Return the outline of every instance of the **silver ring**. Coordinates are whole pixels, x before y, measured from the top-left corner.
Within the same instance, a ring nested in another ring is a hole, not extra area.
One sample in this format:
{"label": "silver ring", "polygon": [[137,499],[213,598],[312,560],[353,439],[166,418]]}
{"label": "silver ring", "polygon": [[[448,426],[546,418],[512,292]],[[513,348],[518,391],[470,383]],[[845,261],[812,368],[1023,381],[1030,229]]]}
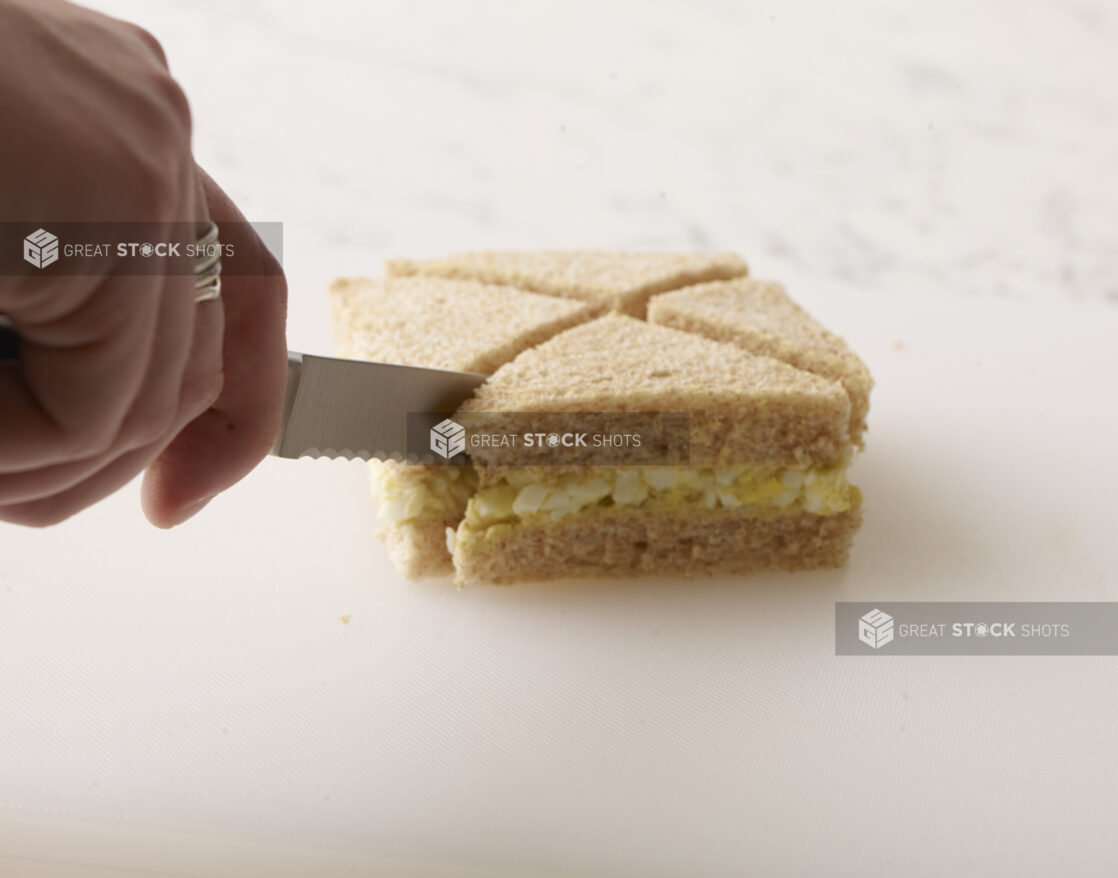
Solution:
{"label": "silver ring", "polygon": [[215,300],[221,298],[221,279],[219,275],[206,287],[197,287],[195,301],[197,303]]}
{"label": "silver ring", "polygon": [[219,240],[219,230],[216,223],[210,221],[204,225],[202,233],[196,242],[195,249],[202,253],[195,260],[196,303],[217,300],[221,295],[221,273],[222,269],[221,258],[222,249]]}

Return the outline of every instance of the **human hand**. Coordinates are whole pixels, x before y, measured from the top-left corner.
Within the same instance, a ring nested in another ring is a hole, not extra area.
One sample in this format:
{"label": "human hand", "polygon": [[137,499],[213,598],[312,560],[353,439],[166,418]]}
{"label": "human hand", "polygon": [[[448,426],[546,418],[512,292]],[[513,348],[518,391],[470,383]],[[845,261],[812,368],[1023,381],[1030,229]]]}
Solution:
{"label": "human hand", "polygon": [[[226,278],[224,301],[195,304],[193,277],[174,274],[135,276],[114,273],[110,263],[99,276],[32,276],[0,282],[0,312],[8,316],[22,336],[19,363],[0,368],[0,520],[33,525],[53,524],[109,494],[154,462],[144,489],[144,506],[152,522],[165,527],[183,520],[201,500],[237,481],[266,452],[282,403],[284,284],[260,241],[242,226],[242,251],[272,276]],[[143,221],[155,224],[207,219],[213,201],[215,219],[242,219],[218,187],[196,169],[190,150],[190,114],[184,95],[170,75],[158,44],[140,29],[56,0],[0,0],[0,116],[18,121],[0,142],[0,168],[7,169],[0,219],[19,221]],[[211,429],[220,420],[226,436]]]}

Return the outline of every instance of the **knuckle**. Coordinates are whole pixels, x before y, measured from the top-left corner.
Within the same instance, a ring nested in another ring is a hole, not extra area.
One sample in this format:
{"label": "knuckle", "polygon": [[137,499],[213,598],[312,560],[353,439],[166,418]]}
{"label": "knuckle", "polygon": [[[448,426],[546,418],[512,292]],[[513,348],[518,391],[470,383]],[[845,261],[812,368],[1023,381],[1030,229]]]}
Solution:
{"label": "knuckle", "polygon": [[192,116],[189,101],[181,85],[168,72],[158,71],[153,77],[151,87],[161,115],[169,131],[188,143],[192,125]]}
{"label": "knuckle", "polygon": [[224,373],[220,366],[202,375],[192,385],[190,394],[192,415],[196,416],[207,410],[217,402],[224,388]]}
{"label": "knuckle", "polygon": [[217,402],[224,390],[225,380],[224,370],[218,369],[211,378],[209,384],[206,394],[208,408]]}
{"label": "knuckle", "polygon": [[[68,180],[114,195],[114,210],[132,220],[179,219],[193,167],[191,151],[192,115],[185,91],[168,70],[164,53],[157,39],[141,27],[113,21],[106,43],[117,55],[117,65],[110,70],[113,87],[103,92],[97,114],[84,125],[65,129],[63,136],[73,140],[72,146],[86,161],[59,170]],[[97,179],[90,180],[89,166],[96,168]]]}
{"label": "knuckle", "polygon": [[161,400],[157,403],[147,405],[130,419],[127,431],[128,437],[128,444],[130,448],[142,447],[153,443],[165,437],[173,430],[178,418],[178,401]]}
{"label": "knuckle", "polygon": [[184,387],[182,400],[184,413],[192,420],[211,408],[218,401],[224,386],[224,373],[219,369],[193,379]]}
{"label": "knuckle", "polygon": [[152,144],[150,149],[137,156],[125,172],[131,180],[130,197],[143,219],[158,220],[172,218],[179,207],[183,195],[180,174],[177,169],[180,163],[172,151],[158,144]]}
{"label": "knuckle", "polygon": [[125,24],[144,46],[155,55],[162,66],[167,66],[167,60],[165,52],[160,42],[151,32],[140,26],[132,23]]}
{"label": "knuckle", "polygon": [[71,460],[76,460],[106,456],[120,449],[126,425],[127,414],[102,412],[87,412],[66,424],[65,433],[61,441],[61,451]]}
{"label": "knuckle", "polygon": [[130,109],[133,138],[125,143],[117,135],[112,138],[121,149],[110,150],[106,160],[114,164],[113,177],[122,182],[131,204],[143,219],[174,219],[181,210],[189,176],[187,172],[193,163],[190,146],[191,136],[191,120],[189,106],[182,89],[167,72],[155,70],[146,78],[139,97]]}
{"label": "knuckle", "polygon": [[107,421],[90,425],[87,429],[72,434],[68,449],[74,458],[89,457],[99,457],[107,454],[114,449],[117,444],[119,435],[119,425]]}

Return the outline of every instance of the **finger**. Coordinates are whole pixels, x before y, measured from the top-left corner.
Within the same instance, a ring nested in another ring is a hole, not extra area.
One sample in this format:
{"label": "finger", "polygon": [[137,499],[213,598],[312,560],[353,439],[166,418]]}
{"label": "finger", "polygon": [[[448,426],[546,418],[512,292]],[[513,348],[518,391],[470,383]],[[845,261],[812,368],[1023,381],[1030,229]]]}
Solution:
{"label": "finger", "polygon": [[[146,446],[163,438],[180,417],[180,392],[188,365],[194,333],[195,302],[194,265],[188,256],[165,259],[161,287],[162,305],[148,369],[133,405],[120,430],[117,445],[121,452]],[[177,187],[183,195],[177,214],[201,222],[207,218],[204,195],[192,161],[183,170]],[[174,224],[174,235],[178,237],[192,233],[195,226],[192,222]],[[221,369],[219,356],[199,365],[208,372]]]}
{"label": "finger", "polygon": [[[75,312],[60,319],[42,323],[25,321],[17,309],[7,313],[21,336],[19,369],[0,369],[0,415],[5,427],[0,433],[0,472],[14,472],[102,453],[110,449],[142,383],[151,353],[151,340],[157,324],[160,302],[152,293],[152,278],[137,276],[111,276],[99,281],[96,291]],[[41,295],[49,295],[49,289],[43,285]]]}
{"label": "finger", "polygon": [[182,521],[213,496],[236,483],[256,465],[268,451],[279,427],[286,376],[286,283],[277,262],[223,191],[202,171],[210,213],[215,221],[229,223],[222,240],[234,246],[240,268],[254,273],[230,275],[223,279],[225,322],[223,350],[224,386],[215,404],[183,430],[147,470],[141,499],[147,516],[156,526],[169,527]]}
{"label": "finger", "polygon": [[[29,469],[21,472],[0,473],[0,504],[22,501],[46,496],[68,488],[100,469],[120,454],[150,444],[170,430],[178,405],[178,387],[185,364],[193,318],[193,302],[187,298],[185,309],[182,291],[166,288],[160,295],[159,317],[149,349],[148,365],[132,408],[126,416],[111,447],[105,451],[70,462]],[[173,287],[169,277],[164,282],[165,287]]]}
{"label": "finger", "polygon": [[[161,277],[153,276],[151,280],[160,287],[152,293],[159,301],[159,313],[148,351],[148,361],[141,385],[111,447],[104,452],[70,462],[41,467],[17,473],[0,474],[0,504],[9,504],[42,498],[67,490],[104,468],[115,458],[129,451],[148,446],[166,437],[179,418],[180,392],[192,338],[195,306],[193,277],[187,273],[193,266],[181,259],[163,259],[161,265],[165,272]],[[206,219],[204,192],[191,164],[180,182],[181,192],[186,193],[179,215]],[[219,350],[216,359],[206,365],[209,370],[220,369]],[[175,225],[175,232],[180,234],[183,224]]]}
{"label": "finger", "polygon": [[58,523],[113,493],[131,480],[159,455],[165,445],[166,439],[163,443],[131,451],[112,459],[108,464],[88,478],[63,491],[47,497],[27,502],[0,506],[0,521],[34,527],[44,527]]}
{"label": "finger", "polygon": [[223,313],[214,301],[199,304],[194,324],[191,358],[195,366],[188,368],[180,393],[181,406],[177,420],[168,432],[156,442],[114,457],[93,474],[66,489],[39,499],[0,506],[0,521],[31,526],[45,526],[58,523],[118,490],[163,453],[174,437],[201,412],[207,411],[218,399],[222,384],[220,368],[202,367],[196,364],[210,364],[219,360],[221,354]]}

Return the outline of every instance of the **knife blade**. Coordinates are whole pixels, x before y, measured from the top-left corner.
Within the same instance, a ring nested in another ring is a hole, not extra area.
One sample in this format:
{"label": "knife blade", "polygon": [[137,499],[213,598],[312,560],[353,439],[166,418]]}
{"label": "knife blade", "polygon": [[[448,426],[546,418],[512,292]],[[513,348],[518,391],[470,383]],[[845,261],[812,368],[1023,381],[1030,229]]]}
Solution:
{"label": "knife blade", "polygon": [[[396,457],[408,459],[408,413],[454,412],[488,377],[482,374],[333,358],[289,352],[288,375],[282,423],[271,453],[283,458],[315,457],[342,458]],[[420,454],[419,459],[435,459],[430,455]]]}
{"label": "knife blade", "polygon": [[[281,426],[270,453],[283,458],[315,457],[368,459],[372,457],[408,459],[408,413],[453,413],[488,377],[482,374],[341,359],[289,352],[287,381]],[[18,359],[19,337],[7,319],[0,314],[0,362]],[[411,449],[417,460],[434,461],[433,455]]]}

